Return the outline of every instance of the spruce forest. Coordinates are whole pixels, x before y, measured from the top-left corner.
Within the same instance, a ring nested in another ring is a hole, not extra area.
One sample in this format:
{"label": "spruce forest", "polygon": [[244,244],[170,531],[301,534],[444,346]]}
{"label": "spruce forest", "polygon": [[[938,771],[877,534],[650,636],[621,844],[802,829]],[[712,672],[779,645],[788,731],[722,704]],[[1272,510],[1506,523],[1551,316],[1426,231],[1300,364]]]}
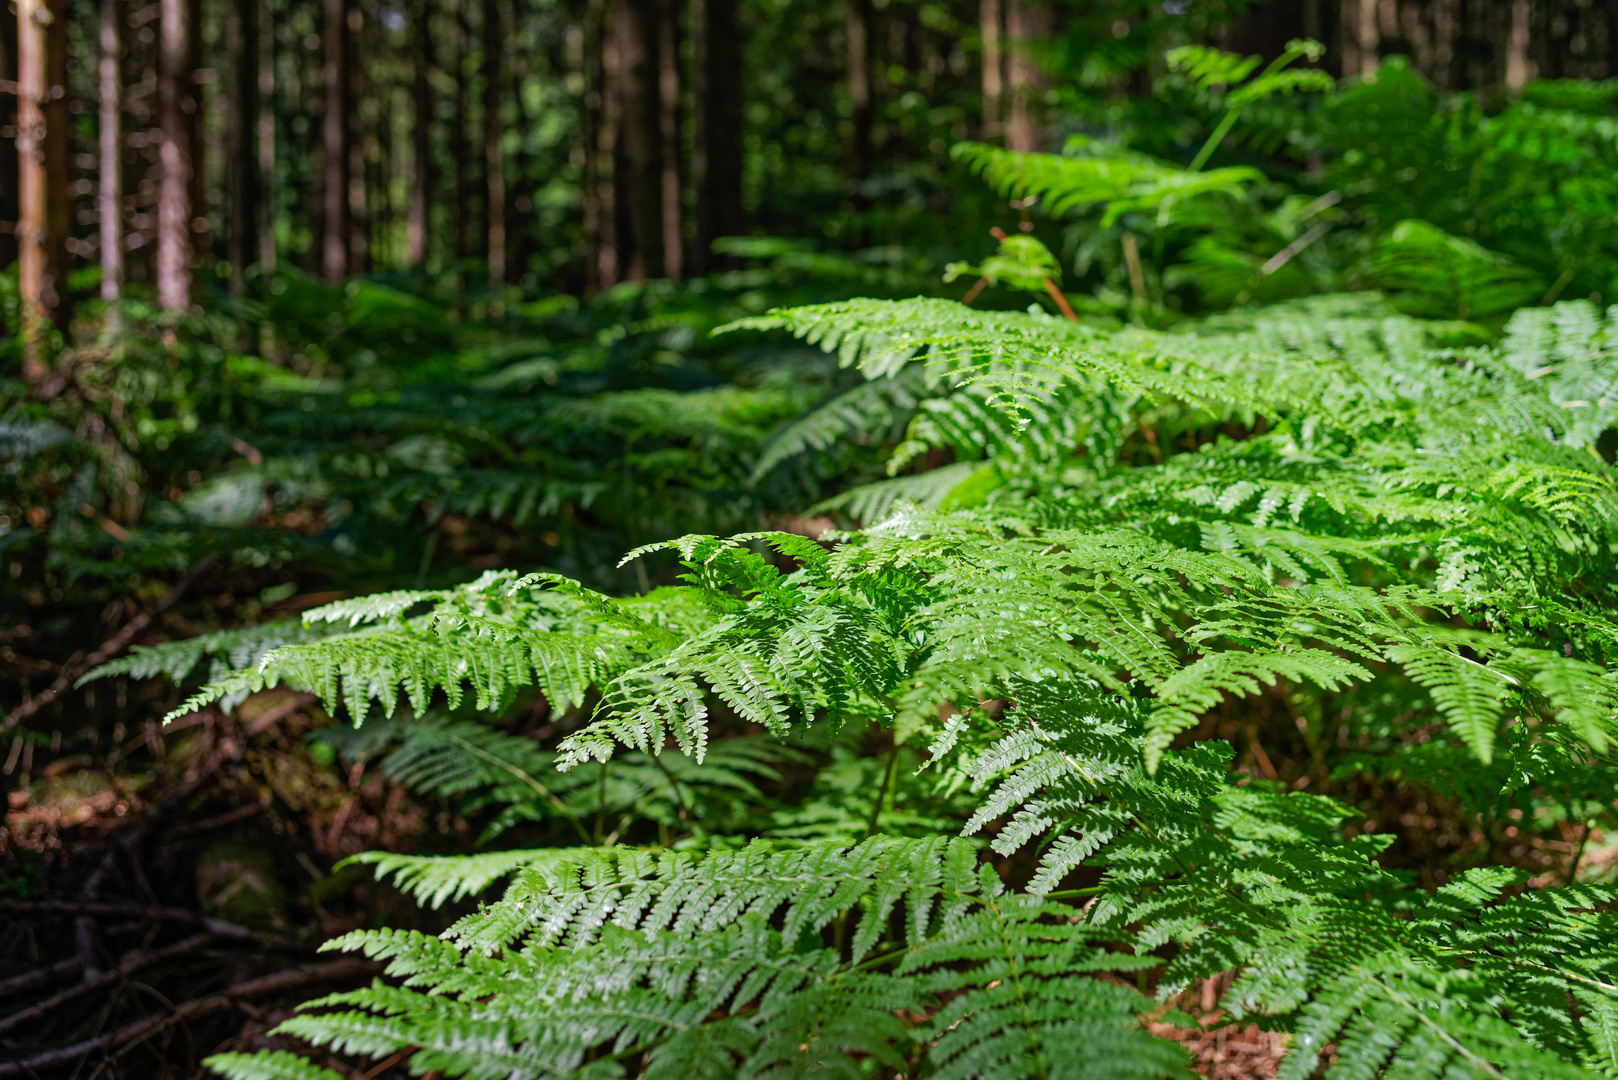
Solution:
{"label": "spruce forest", "polygon": [[1618,1],[1565,0],[13,0],[0,28],[0,1080],[693,1080],[1618,1079]]}

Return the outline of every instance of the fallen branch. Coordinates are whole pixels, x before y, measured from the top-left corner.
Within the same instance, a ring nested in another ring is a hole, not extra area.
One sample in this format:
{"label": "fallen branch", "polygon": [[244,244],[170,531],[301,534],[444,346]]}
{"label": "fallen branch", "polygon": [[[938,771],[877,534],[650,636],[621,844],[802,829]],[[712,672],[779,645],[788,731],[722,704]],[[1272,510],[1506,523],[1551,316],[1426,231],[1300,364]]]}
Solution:
{"label": "fallen branch", "polygon": [[237,1001],[299,989],[312,984],[354,978],[375,970],[364,961],[347,959],[322,964],[302,966],[234,985],[217,994],[181,1003],[166,1014],[153,1014],[134,1021],[110,1033],[59,1049],[0,1063],[0,1080],[29,1076],[38,1071],[68,1066],[98,1052],[110,1057],[116,1057],[166,1028],[231,1008]]}
{"label": "fallen branch", "polygon": [[170,922],[201,926],[216,937],[259,941],[263,935],[235,924],[206,917],[196,912],[183,909],[129,904],[62,901],[12,901],[0,900],[0,912],[20,914],[65,914],[83,916],[127,917],[148,922]]}
{"label": "fallen branch", "polygon": [[81,965],[76,957],[27,972],[0,981],[0,997],[5,997],[51,984],[78,974]]}
{"label": "fallen branch", "polygon": [[136,616],[92,653],[78,662],[66,665],[48,688],[36,697],[31,697],[12,710],[0,723],[0,733],[10,730],[53,701],[83,673],[92,670],[121,653],[152,620],[174,606],[202,574],[208,570],[217,559],[211,554],[202,558],[187,571],[151,609]]}
{"label": "fallen branch", "polygon": [[158,950],[138,953],[125,958],[117,967],[64,990],[29,1007],[0,1019],[0,1036],[50,1015],[58,1008],[70,1001],[123,981],[139,970],[197,951],[214,939],[212,934],[203,933]]}

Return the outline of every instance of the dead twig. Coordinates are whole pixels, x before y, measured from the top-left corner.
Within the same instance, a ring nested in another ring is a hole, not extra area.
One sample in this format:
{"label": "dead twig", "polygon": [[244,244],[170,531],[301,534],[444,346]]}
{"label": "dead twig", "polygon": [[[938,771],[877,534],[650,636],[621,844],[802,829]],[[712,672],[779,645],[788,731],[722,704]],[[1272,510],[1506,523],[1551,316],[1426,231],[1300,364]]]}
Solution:
{"label": "dead twig", "polygon": [[220,938],[235,938],[257,941],[264,939],[264,935],[232,923],[203,916],[199,913],[183,909],[130,904],[60,901],[0,901],[0,912],[20,914],[66,914],[84,916],[126,917],[150,923],[168,922],[202,926],[210,933]]}
{"label": "dead twig", "polygon": [[187,571],[151,609],[136,616],[92,653],[80,660],[64,666],[55,681],[42,693],[25,701],[12,710],[0,723],[0,733],[10,730],[53,701],[83,673],[91,670],[121,653],[152,620],[175,605],[202,574],[208,570],[217,559],[211,554],[202,558]]}
{"label": "dead twig", "polygon": [[8,978],[0,981],[0,998],[6,997],[51,984],[77,974],[80,969],[80,963],[76,957]]}
{"label": "dead twig", "polygon": [[302,966],[234,985],[217,994],[181,1003],[168,1013],[142,1017],[111,1032],[73,1045],[0,1064],[0,1080],[31,1075],[35,1072],[69,1066],[95,1053],[116,1057],[170,1026],[229,1009],[240,1000],[296,990],[315,983],[336,981],[358,977],[375,969],[364,961],[348,959],[321,964]]}
{"label": "dead twig", "polygon": [[65,1003],[123,981],[139,970],[197,951],[215,939],[213,934],[203,933],[167,947],[153,951],[136,953],[126,958],[115,968],[64,990],[29,1007],[0,1019],[0,1036],[48,1016]]}

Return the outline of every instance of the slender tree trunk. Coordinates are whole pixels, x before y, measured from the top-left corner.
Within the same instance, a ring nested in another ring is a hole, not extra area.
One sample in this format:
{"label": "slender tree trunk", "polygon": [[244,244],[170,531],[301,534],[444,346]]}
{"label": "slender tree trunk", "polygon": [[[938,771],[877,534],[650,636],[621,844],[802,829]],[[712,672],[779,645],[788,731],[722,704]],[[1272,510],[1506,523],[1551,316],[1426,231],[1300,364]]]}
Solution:
{"label": "slender tree trunk", "polygon": [[100,257],[102,273],[101,297],[109,301],[119,300],[124,282],[122,210],[123,196],[121,41],[120,13],[118,0],[101,0],[99,14],[99,182],[98,189]]}
{"label": "slender tree trunk", "polygon": [[18,19],[18,137],[20,216],[17,228],[25,377],[36,380],[46,374],[46,337],[51,325],[65,326],[69,313],[65,278],[67,266],[66,240],[70,222],[67,188],[68,111],[66,97],[66,3],[62,0],[16,0]]}
{"label": "slender tree trunk", "polygon": [[852,111],[852,141],[850,151],[850,172],[855,181],[862,181],[870,175],[873,154],[872,139],[873,126],[870,60],[873,16],[871,0],[847,0],[846,27],[848,55],[848,82]]}
{"label": "slender tree trunk", "polygon": [[1618,0],[1606,0],[1606,69],[1608,78],[1618,79]]}
{"label": "slender tree trunk", "polygon": [[412,85],[413,120],[412,127],[412,179],[408,210],[407,236],[409,264],[418,269],[425,268],[428,256],[431,137],[433,102],[429,76],[433,61],[433,44],[430,25],[431,0],[418,0],[413,30],[415,51]]}
{"label": "slender tree trunk", "polygon": [[370,250],[371,210],[366,182],[369,157],[369,143],[360,111],[361,104],[371,100],[377,88],[363,84],[367,69],[358,59],[366,34],[363,8],[357,3],[347,4],[347,38],[341,114],[344,125],[343,135],[348,149],[345,196],[347,213],[348,273],[360,273],[370,269]]}
{"label": "slender tree trunk", "polygon": [[[17,238],[17,223],[19,215],[19,195],[18,191],[19,167],[16,139],[0,139],[0,221],[5,225],[0,231],[0,267],[9,266],[18,259]],[[0,18],[0,79],[16,81],[20,78],[17,68],[17,24],[7,18]],[[11,100],[0,106],[0,123],[16,124],[18,120],[12,108],[16,101]]]}
{"label": "slender tree trunk", "polygon": [[468,236],[471,223],[471,189],[470,148],[466,120],[468,112],[467,69],[469,58],[469,31],[463,6],[468,0],[451,0],[456,43],[451,57],[454,85],[451,126],[453,167],[452,245],[455,267],[454,273],[457,284],[464,281],[464,265],[469,256]]}
{"label": "slender tree trunk", "polygon": [[658,30],[660,129],[662,166],[661,180],[664,274],[672,280],[681,280],[684,270],[682,109],[681,102],[679,4],[674,0],[665,0],[660,6],[660,24]]}
{"label": "slender tree trunk", "polygon": [[1006,148],[1017,151],[1038,151],[1043,149],[1043,137],[1039,122],[1040,105],[1046,82],[1044,74],[1036,62],[1034,50],[1038,42],[1049,35],[1052,29],[1051,10],[1038,0],[1007,0],[1006,18],[1010,52],[1008,70],[1009,107],[1007,111],[1005,139]]}
{"label": "slender tree trunk", "polygon": [[612,21],[612,9],[605,0],[587,0],[582,57],[586,86],[585,111],[585,189],[583,195],[582,216],[588,247],[584,286],[587,295],[609,288],[618,281],[616,222],[617,218],[614,151],[617,140],[618,111],[618,60]]}
{"label": "slender tree trunk", "polygon": [[323,83],[324,99],[322,125],[323,159],[321,269],[326,281],[338,282],[348,275],[348,253],[349,210],[348,183],[349,148],[347,114],[349,73],[348,16],[346,0],[323,0]]}
{"label": "slender tree trunk", "polygon": [[486,154],[488,275],[491,290],[497,293],[504,287],[506,274],[506,200],[503,147],[503,48],[504,30],[498,0],[483,0],[483,43],[485,143]]}
{"label": "slender tree trunk", "polygon": [[980,0],[980,28],[982,44],[983,131],[986,136],[997,134],[1001,131],[1001,112],[1003,85],[1003,66],[1001,42],[1001,0]]}
{"label": "slender tree trunk", "polygon": [[743,200],[744,136],[744,87],[741,33],[737,12],[737,0],[692,0],[693,33],[695,37],[696,107],[695,155],[693,165],[696,200],[696,234],[693,255],[693,272],[703,274],[717,266],[711,247],[716,239],[745,232]]}
{"label": "slender tree trunk", "polygon": [[619,109],[617,143],[614,156],[614,176],[616,192],[618,264],[623,279],[640,281],[665,274],[663,243],[663,170],[656,0],[616,0],[614,18]]}
{"label": "slender tree trunk", "polygon": [[233,291],[240,296],[244,290],[246,269],[254,261],[259,239],[257,227],[259,194],[257,150],[254,137],[258,119],[258,12],[255,0],[235,0],[229,21],[232,87],[227,163],[230,195],[227,257],[231,267]]}
{"label": "slender tree trunk", "polygon": [[1533,76],[1532,63],[1530,57],[1532,0],[1512,0],[1511,11],[1511,29],[1507,44],[1505,83],[1509,90],[1521,90]]}
{"label": "slender tree trunk", "polygon": [[188,0],[161,0],[161,45],[159,85],[160,159],[160,185],[158,201],[157,280],[159,302],[164,311],[186,313],[191,307],[192,219],[192,188],[193,154],[191,114],[196,113],[191,42],[193,31]]}
{"label": "slender tree trunk", "polygon": [[253,16],[259,48],[254,60],[257,73],[257,176],[260,182],[261,208],[258,220],[258,257],[261,273],[272,273],[277,265],[275,234],[276,209],[274,199],[267,197],[273,187],[276,163],[275,116],[275,77],[274,26],[270,19],[269,4],[253,4]]}

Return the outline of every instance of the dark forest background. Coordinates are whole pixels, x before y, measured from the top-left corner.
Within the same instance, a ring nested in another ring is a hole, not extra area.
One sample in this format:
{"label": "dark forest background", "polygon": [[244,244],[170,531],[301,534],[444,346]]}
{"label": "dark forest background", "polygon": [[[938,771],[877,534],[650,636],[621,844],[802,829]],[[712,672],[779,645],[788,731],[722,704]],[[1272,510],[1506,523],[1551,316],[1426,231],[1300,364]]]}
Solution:
{"label": "dark forest background", "polygon": [[[0,150],[0,267],[29,247],[20,287],[48,318],[65,327],[76,300],[131,291],[184,311],[213,289],[247,290],[279,266],[336,282],[354,273],[415,280],[496,312],[521,296],[553,291],[593,294],[623,281],[699,276],[726,263],[714,241],[744,234],[806,238],[830,248],[950,248],[961,231],[943,149],[962,138],[1001,140],[1011,149],[1057,149],[1064,133],[1127,125],[1130,93],[1149,85],[1164,45],[1193,39],[1274,56],[1295,36],[1327,43],[1323,66],[1339,77],[1365,73],[1387,55],[1402,54],[1439,89],[1503,95],[1535,78],[1618,77],[1618,0],[1326,0],[1052,4],[1013,0],[233,0],[12,0],[19,17],[0,34],[0,80],[24,102]],[[42,196],[23,209],[30,169]]]}

